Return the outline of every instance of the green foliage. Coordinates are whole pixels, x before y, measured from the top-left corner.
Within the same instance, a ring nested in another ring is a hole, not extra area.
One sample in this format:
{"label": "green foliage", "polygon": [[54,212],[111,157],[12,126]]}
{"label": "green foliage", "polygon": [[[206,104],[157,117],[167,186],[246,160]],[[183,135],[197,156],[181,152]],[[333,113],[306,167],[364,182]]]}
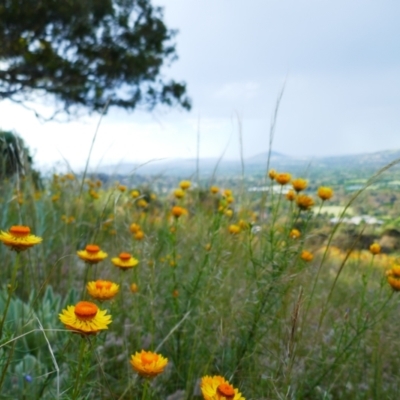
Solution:
{"label": "green foliage", "polygon": [[76,0],[58,1],[13,0],[0,2],[0,57],[3,67],[0,73],[0,98],[7,98],[16,102],[24,102],[37,99],[37,94],[49,94],[59,103],[58,113],[62,110],[68,113],[75,111],[77,107],[83,107],[89,111],[100,111],[107,105],[132,110],[140,105],[152,108],[160,102],[169,106],[177,105],[190,109],[190,100],[185,96],[186,89],[185,84],[161,79],[161,68],[176,59],[175,44],[171,41],[176,33],[164,25],[162,9],[151,5],[150,0],[107,0],[85,1]]}

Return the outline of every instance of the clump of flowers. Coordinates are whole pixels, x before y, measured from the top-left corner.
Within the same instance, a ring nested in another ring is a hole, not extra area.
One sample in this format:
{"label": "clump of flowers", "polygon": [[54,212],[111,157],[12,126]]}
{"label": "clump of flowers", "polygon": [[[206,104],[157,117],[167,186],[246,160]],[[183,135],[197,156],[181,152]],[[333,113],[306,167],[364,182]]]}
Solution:
{"label": "clump of flowers", "polygon": [[200,385],[201,390],[204,400],[245,400],[245,399],[240,392],[221,376],[206,376],[202,377]]}
{"label": "clump of flowers", "polygon": [[108,254],[101,250],[99,246],[94,244],[90,244],[86,246],[85,250],[81,250],[77,252],[77,255],[84,261],[89,264],[96,264],[108,257]]}
{"label": "clump of flowers", "polygon": [[121,252],[118,257],[112,258],[111,260],[114,265],[122,270],[126,271],[126,270],[134,267],[138,265],[139,261],[135,258],[131,256],[131,254],[125,252]]}
{"label": "clump of flowers", "polygon": [[332,188],[322,186],[318,188],[317,193],[318,197],[323,201],[325,201],[331,199],[333,195],[333,191]]}
{"label": "clump of flowers", "polygon": [[96,335],[99,331],[108,329],[108,325],[112,322],[110,315],[106,315],[108,310],[100,310],[95,303],[85,301],[80,301],[74,307],[73,305],[69,306],[60,313],[59,316],[60,321],[66,326],[66,328],[77,332],[83,335]]}
{"label": "clump of flowers", "polygon": [[92,281],[88,283],[86,287],[90,296],[95,299],[103,301],[104,300],[109,300],[115,297],[119,290],[119,285],[116,284],[110,281],[102,280],[98,280],[96,281]]}
{"label": "clump of flowers", "polygon": [[0,239],[5,245],[9,247],[16,252],[20,252],[26,250],[31,247],[42,242],[43,239],[39,237],[30,234],[30,228],[26,226],[17,225],[11,227],[8,232],[1,231],[0,235]]}
{"label": "clump of flowers", "polygon": [[153,378],[158,375],[162,373],[168,362],[168,359],[159,354],[150,351],[146,351],[142,350],[140,353],[138,352],[131,356],[130,362],[134,370],[141,376],[147,378]]}

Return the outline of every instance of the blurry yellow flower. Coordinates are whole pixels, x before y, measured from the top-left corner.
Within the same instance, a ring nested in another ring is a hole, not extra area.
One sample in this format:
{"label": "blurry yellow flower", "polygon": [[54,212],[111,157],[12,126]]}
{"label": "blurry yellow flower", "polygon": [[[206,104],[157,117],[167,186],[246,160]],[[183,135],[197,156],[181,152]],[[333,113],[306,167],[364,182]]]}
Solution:
{"label": "blurry yellow flower", "polygon": [[56,194],[52,196],[51,199],[52,202],[57,202],[60,198],[60,194]]}
{"label": "blurry yellow flower", "polygon": [[394,265],[391,269],[386,272],[387,278],[387,280],[391,287],[396,291],[400,291],[400,266],[398,265]]}
{"label": "blurry yellow flower", "polygon": [[295,239],[299,238],[301,235],[300,231],[299,230],[294,228],[290,231],[289,236],[290,238]]}
{"label": "blurry yellow flower", "polygon": [[80,301],[74,306],[69,306],[60,313],[59,316],[60,321],[70,330],[77,331],[81,334],[85,335],[96,334],[101,330],[106,330],[111,322],[111,316],[106,314],[108,310],[99,310],[96,304],[85,301]]}
{"label": "blurry yellow flower", "polygon": [[276,182],[280,184],[281,185],[285,185],[290,182],[291,178],[291,175],[288,173],[278,173],[275,177]]}
{"label": "blurry yellow flower", "polygon": [[118,293],[119,289],[119,285],[116,284],[110,281],[100,280],[88,282],[87,287],[88,292],[90,296],[96,299],[101,300],[108,300],[113,298]]}
{"label": "blurry yellow flower", "polygon": [[150,199],[154,201],[155,200],[157,199],[157,195],[153,193],[150,194]]}
{"label": "blurry yellow flower", "polygon": [[89,194],[92,198],[93,199],[99,199],[100,195],[95,190],[91,189],[89,190]]}
{"label": "blurry yellow flower", "polygon": [[302,191],[303,190],[307,187],[307,181],[303,179],[300,178],[292,180],[292,185],[295,191],[298,192]]}
{"label": "blurry yellow flower", "polygon": [[125,192],[127,190],[127,186],[123,185],[118,185],[118,190],[121,192]]}
{"label": "blurry yellow flower", "polygon": [[141,230],[137,231],[134,235],[134,239],[138,241],[140,241],[144,239],[145,235],[143,231]]}
{"label": "blurry yellow flower", "polygon": [[200,386],[203,396],[204,400],[246,400],[239,391],[231,385],[221,376],[204,376],[201,380]]}
{"label": "blurry yellow flower", "polygon": [[182,180],[184,181],[181,181],[179,185],[181,189],[186,190],[190,188],[191,184],[191,182],[187,180]]}
{"label": "blurry yellow flower", "polygon": [[226,202],[229,204],[233,203],[234,201],[234,197],[230,195],[231,196],[227,196],[226,198]]}
{"label": "blurry yellow flower", "polygon": [[133,223],[130,225],[130,229],[131,233],[136,233],[141,230],[141,229],[140,225],[136,224],[137,223]]}
{"label": "blurry yellow flower", "polygon": [[102,181],[98,179],[95,183],[96,187],[100,188],[102,185]]}
{"label": "blurry yellow flower", "polygon": [[242,218],[240,221],[239,219],[238,226],[239,226],[241,230],[246,230],[250,228],[250,224],[244,220]]}
{"label": "blurry yellow flower", "polygon": [[370,245],[369,250],[373,255],[376,255],[380,253],[381,251],[381,247],[378,243],[374,243]]}
{"label": "blurry yellow flower", "polygon": [[131,356],[130,362],[134,370],[141,376],[148,378],[152,378],[162,373],[168,362],[168,359],[159,354],[150,351],[146,351],[142,350],[140,353],[138,352]]}
{"label": "blurry yellow flower", "polygon": [[210,251],[212,247],[211,243],[208,243],[204,246],[206,251]]}
{"label": "blurry yellow flower", "polygon": [[10,228],[8,232],[1,231],[0,235],[0,239],[5,245],[18,252],[24,251],[33,246],[42,242],[43,239],[39,237],[30,234],[30,227],[17,225]]}
{"label": "blurry yellow flower", "polygon": [[276,170],[272,169],[268,172],[268,174],[270,179],[273,180],[277,177],[278,174]]}
{"label": "blurry yellow flower", "polygon": [[219,191],[220,189],[216,186],[211,186],[210,191],[212,194],[216,194],[220,192]]}
{"label": "blurry yellow flower", "polygon": [[225,215],[229,218],[231,218],[233,215],[233,210],[231,209],[226,209],[224,212]]}
{"label": "blurry yellow flower", "polygon": [[102,251],[99,246],[91,244],[90,244],[86,246],[85,250],[83,250],[77,251],[77,255],[88,264],[94,264],[98,263],[103,260],[108,256],[108,254]]}
{"label": "blurry yellow flower", "polygon": [[179,188],[174,190],[174,194],[175,198],[180,199],[184,197],[185,195],[185,194],[184,190]]}
{"label": "blurry yellow flower", "polygon": [[143,199],[139,199],[136,204],[137,204],[138,207],[142,208],[146,208],[148,206],[148,202],[146,200],[142,198]]}
{"label": "blurry yellow flower", "polygon": [[297,196],[296,201],[297,206],[302,210],[309,210],[314,204],[314,200],[309,196],[305,194],[301,194]]}
{"label": "blurry yellow flower", "polygon": [[171,211],[173,216],[176,218],[178,218],[183,215],[185,215],[187,214],[187,210],[185,208],[178,206],[174,206]]}
{"label": "blurry yellow flower", "polygon": [[125,252],[121,252],[118,257],[112,258],[111,260],[114,265],[122,270],[125,270],[137,266],[139,262],[136,258],[132,257],[131,254]]}
{"label": "blurry yellow flower", "polygon": [[234,224],[230,224],[232,225],[229,225],[228,230],[230,234],[235,235],[239,233],[240,233],[241,229],[240,226]]}
{"label": "blurry yellow flower", "polygon": [[306,250],[303,250],[301,254],[301,259],[307,262],[308,262],[312,261],[314,257],[312,253]]}
{"label": "blurry yellow flower", "polygon": [[140,192],[137,190],[132,190],[131,193],[132,198],[136,198],[140,196]]}
{"label": "blurry yellow flower", "polygon": [[223,194],[225,197],[229,197],[232,196],[232,190],[229,189],[225,189],[223,192]]}
{"label": "blurry yellow flower", "polygon": [[132,283],[130,286],[130,289],[132,293],[137,293],[139,290],[138,285],[136,283]]}
{"label": "blurry yellow flower", "polygon": [[333,197],[333,192],[332,188],[328,187],[322,187],[322,186],[318,188],[317,194],[320,199],[324,201],[327,200],[331,199],[332,195]]}
{"label": "blurry yellow flower", "polygon": [[74,174],[70,173],[68,173],[65,175],[65,179],[66,178],[72,181],[76,179],[75,178]]}
{"label": "blurry yellow flower", "polygon": [[287,200],[292,201],[296,198],[296,194],[294,190],[289,190],[286,194],[286,196],[285,196]]}

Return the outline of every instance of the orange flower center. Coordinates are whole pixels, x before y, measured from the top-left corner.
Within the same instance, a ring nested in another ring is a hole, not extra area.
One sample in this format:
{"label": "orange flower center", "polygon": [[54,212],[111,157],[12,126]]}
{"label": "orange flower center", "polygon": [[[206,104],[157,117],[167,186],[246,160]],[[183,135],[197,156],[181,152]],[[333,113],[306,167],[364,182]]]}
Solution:
{"label": "orange flower center", "polygon": [[126,261],[130,259],[131,257],[132,256],[128,253],[123,252],[121,253],[120,253],[119,257],[122,261]]}
{"label": "orange flower center", "polygon": [[217,391],[217,393],[222,396],[223,396],[228,400],[233,399],[235,395],[235,392],[233,387],[228,383],[222,383],[218,386]]}
{"label": "orange flower center", "polygon": [[95,284],[96,288],[101,290],[102,289],[107,289],[107,290],[111,289],[112,284],[113,283],[109,281],[97,280]]}
{"label": "orange flower center", "polygon": [[30,228],[25,226],[12,226],[9,231],[13,236],[18,237],[25,237],[29,235],[30,233]]}
{"label": "orange flower center", "polygon": [[96,315],[98,311],[98,307],[93,303],[85,301],[81,301],[76,304],[74,312],[77,317],[82,320],[89,320],[93,319]]}
{"label": "orange flower center", "polygon": [[98,253],[100,251],[100,247],[96,245],[87,245],[86,247],[86,251],[89,253],[94,254]]}
{"label": "orange flower center", "polygon": [[146,364],[150,364],[154,362],[157,362],[159,357],[158,354],[152,353],[148,352],[150,353],[142,353],[141,355],[141,359],[142,363],[146,365]]}

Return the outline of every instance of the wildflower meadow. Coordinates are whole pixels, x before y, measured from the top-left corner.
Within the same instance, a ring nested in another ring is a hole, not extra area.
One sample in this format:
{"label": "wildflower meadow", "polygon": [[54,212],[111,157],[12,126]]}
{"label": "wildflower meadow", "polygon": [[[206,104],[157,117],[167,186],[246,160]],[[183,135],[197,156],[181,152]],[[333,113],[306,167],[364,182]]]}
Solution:
{"label": "wildflower meadow", "polygon": [[[2,258],[0,304],[0,399],[159,399],[163,400],[364,399],[396,399],[399,392],[400,347],[397,343],[400,327],[399,317],[400,264],[395,255],[382,254],[380,245],[372,240],[361,249],[357,245],[365,227],[360,225],[352,243],[345,249],[336,247],[334,240],[341,228],[341,219],[332,225],[320,210],[335,199],[336,188],[328,182],[311,191],[309,179],[286,172],[267,169],[263,184],[270,189],[255,193],[213,182],[197,182],[189,176],[165,194],[137,184],[105,183],[95,177],[71,174],[55,174],[38,185],[29,175],[12,177],[1,182],[1,219],[0,250]],[[347,207],[359,200],[365,186],[348,199]]]}

